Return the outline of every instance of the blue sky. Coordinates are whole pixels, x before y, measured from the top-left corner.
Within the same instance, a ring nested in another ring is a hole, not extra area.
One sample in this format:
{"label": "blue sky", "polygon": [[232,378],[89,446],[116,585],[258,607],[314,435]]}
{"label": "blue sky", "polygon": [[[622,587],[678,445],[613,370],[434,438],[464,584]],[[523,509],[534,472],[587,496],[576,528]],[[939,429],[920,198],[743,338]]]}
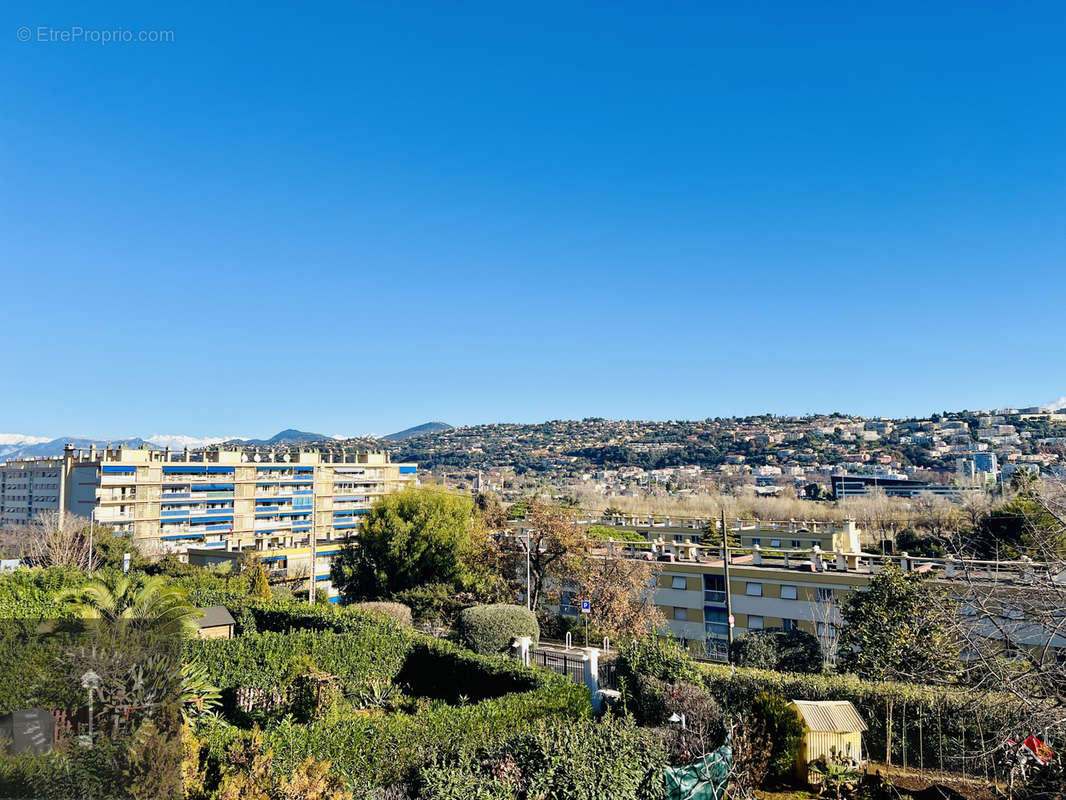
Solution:
{"label": "blue sky", "polygon": [[[455,424],[596,416],[657,419],[838,410],[887,415],[1044,402],[1066,394],[1066,161],[1062,3],[826,3],[516,4],[340,4],[328,6],[101,4],[96,9],[44,2],[6,5],[0,15],[0,267],[5,344],[0,353],[0,431],[32,433],[268,435],[287,425],[328,433],[386,432],[435,418]],[[170,44],[38,41],[75,26],[88,30],[171,30]]]}

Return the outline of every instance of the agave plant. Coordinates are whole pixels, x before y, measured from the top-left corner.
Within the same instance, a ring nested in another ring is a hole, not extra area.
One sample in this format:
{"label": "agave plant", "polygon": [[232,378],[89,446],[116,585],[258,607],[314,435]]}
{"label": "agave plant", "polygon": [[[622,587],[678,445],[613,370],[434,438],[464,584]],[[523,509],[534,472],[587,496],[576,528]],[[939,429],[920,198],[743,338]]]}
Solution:
{"label": "agave plant", "polygon": [[832,796],[837,800],[841,800],[845,793],[853,790],[861,779],[861,772],[855,765],[843,760],[831,759],[827,761],[814,761],[809,766],[809,770],[821,778],[822,787],[821,792],[822,796]]}
{"label": "agave plant", "polygon": [[385,681],[371,680],[365,688],[358,693],[359,702],[365,707],[372,708],[391,709],[398,697],[400,691],[393,685]]}

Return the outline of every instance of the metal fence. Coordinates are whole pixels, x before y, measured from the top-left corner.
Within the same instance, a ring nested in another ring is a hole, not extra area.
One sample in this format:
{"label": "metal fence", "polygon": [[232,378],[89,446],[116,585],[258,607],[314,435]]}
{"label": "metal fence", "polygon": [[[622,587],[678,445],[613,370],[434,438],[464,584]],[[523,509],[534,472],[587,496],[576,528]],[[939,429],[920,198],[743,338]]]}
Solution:
{"label": "metal fence", "polygon": [[598,681],[600,689],[618,690],[617,663],[613,660],[599,663],[598,668],[599,672]]}
{"label": "metal fence", "polygon": [[534,666],[544,667],[557,673],[568,676],[577,683],[584,684],[584,661],[579,657],[575,657],[559,652],[544,650],[534,650],[532,654],[532,662]]}

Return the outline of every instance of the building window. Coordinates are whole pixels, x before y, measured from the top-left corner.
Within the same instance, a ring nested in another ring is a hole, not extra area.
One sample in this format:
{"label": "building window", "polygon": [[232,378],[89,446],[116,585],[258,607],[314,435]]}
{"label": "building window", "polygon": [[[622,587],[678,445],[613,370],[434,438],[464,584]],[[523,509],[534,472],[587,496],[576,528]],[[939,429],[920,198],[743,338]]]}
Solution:
{"label": "building window", "polygon": [[760,615],[748,615],[748,630],[762,630],[764,627],[764,618]]}
{"label": "building window", "polygon": [[673,576],[672,579],[672,588],[678,590],[683,590],[687,588],[686,578],[682,576]]}
{"label": "building window", "polygon": [[770,542],[770,546],[774,548],[780,548],[781,546],[781,540],[777,539],[772,539]]}
{"label": "building window", "polygon": [[709,638],[726,638],[728,635],[728,618],[725,609],[705,608],[704,613],[706,636]]}
{"label": "building window", "polygon": [[749,596],[762,596],[763,592],[761,583],[753,582],[748,582],[746,585],[746,594]]}
{"label": "building window", "polygon": [[751,541],[752,542],[752,546],[761,546],[761,538],[755,537],[753,537]]}
{"label": "building window", "polygon": [[795,619],[782,619],[782,629],[785,631],[791,631],[798,630],[798,621]]}
{"label": "building window", "polygon": [[825,588],[819,587],[817,590],[817,599],[821,602],[830,602],[833,600],[834,590],[831,588]]}
{"label": "building window", "polygon": [[705,603],[715,603],[713,604],[725,603],[726,599],[724,576],[720,575],[704,574],[704,585]]}
{"label": "building window", "polygon": [[688,621],[688,609],[683,607],[674,607],[673,615],[673,619],[677,621]]}
{"label": "building window", "polygon": [[790,599],[794,600],[797,599],[797,587],[793,585],[781,585],[781,599]]}
{"label": "building window", "polygon": [[801,544],[800,540],[792,540],[791,543],[791,547],[794,549],[798,549],[800,548]]}

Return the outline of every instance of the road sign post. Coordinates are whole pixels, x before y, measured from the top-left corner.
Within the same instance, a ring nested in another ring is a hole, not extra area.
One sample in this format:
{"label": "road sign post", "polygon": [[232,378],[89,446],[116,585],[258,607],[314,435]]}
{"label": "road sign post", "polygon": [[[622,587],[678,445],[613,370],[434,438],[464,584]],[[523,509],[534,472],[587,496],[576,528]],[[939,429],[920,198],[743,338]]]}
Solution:
{"label": "road sign post", "polygon": [[589,648],[589,616],[591,613],[591,602],[588,600],[582,600],[581,605],[581,612],[585,619],[585,646]]}

